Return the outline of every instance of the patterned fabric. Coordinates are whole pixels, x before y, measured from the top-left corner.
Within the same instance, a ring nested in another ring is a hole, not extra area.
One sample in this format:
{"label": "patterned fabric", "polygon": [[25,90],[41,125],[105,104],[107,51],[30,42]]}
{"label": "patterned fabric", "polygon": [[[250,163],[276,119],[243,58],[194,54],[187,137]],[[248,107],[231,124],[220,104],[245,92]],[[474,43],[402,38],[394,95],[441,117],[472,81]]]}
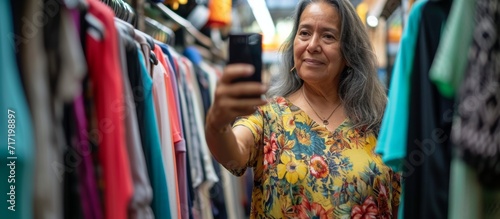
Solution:
{"label": "patterned fabric", "polygon": [[475,29],[473,36],[473,41],[468,56],[469,59],[467,71],[460,92],[460,103],[458,107],[458,118],[454,124],[452,136],[453,141],[458,147],[461,155],[467,163],[471,165],[477,170],[481,182],[487,186],[499,188],[500,172],[500,53],[500,40],[499,36],[500,26],[500,6],[497,0],[478,0],[476,4]]}
{"label": "patterned fabric", "polygon": [[[261,107],[252,115],[240,118],[235,122],[234,126],[242,125],[250,129],[254,135],[256,147],[252,149],[248,166],[254,168],[254,185],[252,197],[251,218],[386,218],[392,218],[392,210],[399,206],[400,184],[400,176],[383,164],[379,156],[374,153],[377,138],[372,134],[363,135],[352,127],[347,118],[333,133],[318,124],[303,111],[283,97],[273,98],[267,105]],[[246,170],[230,170],[236,175],[242,175]]]}

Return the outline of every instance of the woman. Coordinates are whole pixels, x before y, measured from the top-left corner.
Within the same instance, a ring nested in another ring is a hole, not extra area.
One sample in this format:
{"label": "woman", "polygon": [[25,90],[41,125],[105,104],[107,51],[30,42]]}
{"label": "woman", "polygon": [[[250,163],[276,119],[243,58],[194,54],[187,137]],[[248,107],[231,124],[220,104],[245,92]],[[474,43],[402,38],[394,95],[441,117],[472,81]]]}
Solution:
{"label": "woman", "polygon": [[251,74],[252,68],[243,64],[228,65],[216,88],[214,103],[207,116],[206,139],[212,153],[219,162],[236,175],[242,175],[247,167],[254,167],[254,183],[251,214],[251,218],[396,218],[399,201],[400,186],[399,175],[393,173],[374,152],[376,137],[386,102],[386,95],[376,75],[376,61],[365,28],[348,0],[302,0],[297,7],[294,27],[289,39],[283,47],[285,69],[269,90],[268,95],[272,97],[269,101],[248,97],[265,93],[268,88],[258,83],[230,83],[233,79]]}

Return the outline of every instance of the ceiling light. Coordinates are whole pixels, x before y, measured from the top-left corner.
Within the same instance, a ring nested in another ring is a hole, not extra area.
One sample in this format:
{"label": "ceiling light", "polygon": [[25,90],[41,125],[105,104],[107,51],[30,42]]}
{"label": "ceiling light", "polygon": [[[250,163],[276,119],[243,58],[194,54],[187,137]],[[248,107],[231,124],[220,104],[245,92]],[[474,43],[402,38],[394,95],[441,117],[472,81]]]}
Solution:
{"label": "ceiling light", "polygon": [[264,39],[264,44],[267,41],[271,42],[274,38],[275,32],[275,26],[269,11],[264,0],[249,0],[246,2],[248,2],[252,10],[254,16],[256,20],[262,31]]}

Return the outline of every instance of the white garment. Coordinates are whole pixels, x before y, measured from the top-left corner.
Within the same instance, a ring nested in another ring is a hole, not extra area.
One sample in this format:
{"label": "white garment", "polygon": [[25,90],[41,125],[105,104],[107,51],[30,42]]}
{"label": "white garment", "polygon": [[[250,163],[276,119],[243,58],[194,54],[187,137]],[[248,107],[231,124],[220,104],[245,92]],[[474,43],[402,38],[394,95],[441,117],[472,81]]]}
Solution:
{"label": "white garment", "polygon": [[193,102],[194,113],[196,123],[195,125],[198,133],[201,140],[200,148],[202,157],[202,161],[206,178],[198,188],[199,196],[200,208],[202,215],[204,219],[212,219],[213,217],[210,200],[209,194],[211,189],[215,183],[219,181],[218,177],[213,166],[212,157],[207,144],[205,140],[204,125],[205,118],[204,116],[203,101],[202,103],[201,93],[196,76],[195,71],[191,62],[187,58],[183,57],[181,59],[183,63],[186,67],[188,71],[185,70],[186,78],[191,80],[188,82],[188,86],[191,91]]}
{"label": "white garment", "polygon": [[225,204],[228,218],[244,218],[244,213],[243,207],[240,203],[241,198],[240,194],[241,188],[241,184],[238,177],[237,177],[232,174],[226,169],[221,165],[221,176],[223,184]]}
{"label": "white garment", "polygon": [[197,79],[194,70],[193,65],[187,58],[183,58],[183,60],[186,64],[189,70],[186,74],[189,74],[188,78],[191,79],[190,86],[193,90],[192,94],[193,98],[193,104],[195,109],[196,127],[200,136],[201,142],[201,148],[203,165],[207,180],[210,184],[209,188],[213,187],[213,184],[219,181],[218,177],[213,166],[212,157],[207,144],[205,140],[205,131],[204,133],[205,120],[203,104],[201,93]]}
{"label": "white garment", "polygon": [[214,98],[216,84],[218,80],[217,74],[215,69],[207,63],[202,61],[200,64],[200,68],[204,70],[208,75],[209,87],[209,91],[211,103],[212,106]]}
{"label": "white garment", "polygon": [[178,188],[176,176],[174,147],[171,132],[171,128],[169,116],[169,112],[165,80],[164,81],[165,68],[159,61],[158,65],[153,65],[153,96],[160,137],[161,148],[165,171],[169,198],[169,203],[172,219],[178,218],[178,205],[181,202],[177,199],[177,195]]}

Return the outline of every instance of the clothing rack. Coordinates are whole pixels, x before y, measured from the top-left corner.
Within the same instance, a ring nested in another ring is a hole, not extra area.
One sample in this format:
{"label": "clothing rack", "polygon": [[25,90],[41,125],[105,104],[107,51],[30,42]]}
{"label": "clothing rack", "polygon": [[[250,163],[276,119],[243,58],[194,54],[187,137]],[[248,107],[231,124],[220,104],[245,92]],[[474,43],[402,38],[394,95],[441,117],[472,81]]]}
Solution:
{"label": "clothing rack", "polygon": [[[151,36],[157,40],[163,43],[165,43],[172,46],[175,42],[175,33],[169,28],[157,21],[151,18],[147,17],[145,17],[145,22],[148,26],[152,27],[158,31],[160,32],[155,32],[151,33]],[[145,31],[148,32],[150,31]],[[162,39],[165,38],[167,39]]]}
{"label": "clothing rack", "polygon": [[225,60],[225,57],[224,57],[220,47],[214,43],[213,43],[212,39],[208,37],[202,33],[196,28],[187,20],[183,18],[167,7],[162,3],[156,3],[150,2],[154,5],[160,10],[167,16],[171,18],[174,22],[178,24],[182,27],[199,42],[206,47],[210,49],[210,51],[214,57],[219,59],[221,60]]}
{"label": "clothing rack", "polygon": [[137,28],[138,18],[136,13],[133,7],[131,7],[128,3],[123,1],[124,0],[102,0],[100,1],[108,5],[114,12],[116,17],[134,26],[134,28]]}

